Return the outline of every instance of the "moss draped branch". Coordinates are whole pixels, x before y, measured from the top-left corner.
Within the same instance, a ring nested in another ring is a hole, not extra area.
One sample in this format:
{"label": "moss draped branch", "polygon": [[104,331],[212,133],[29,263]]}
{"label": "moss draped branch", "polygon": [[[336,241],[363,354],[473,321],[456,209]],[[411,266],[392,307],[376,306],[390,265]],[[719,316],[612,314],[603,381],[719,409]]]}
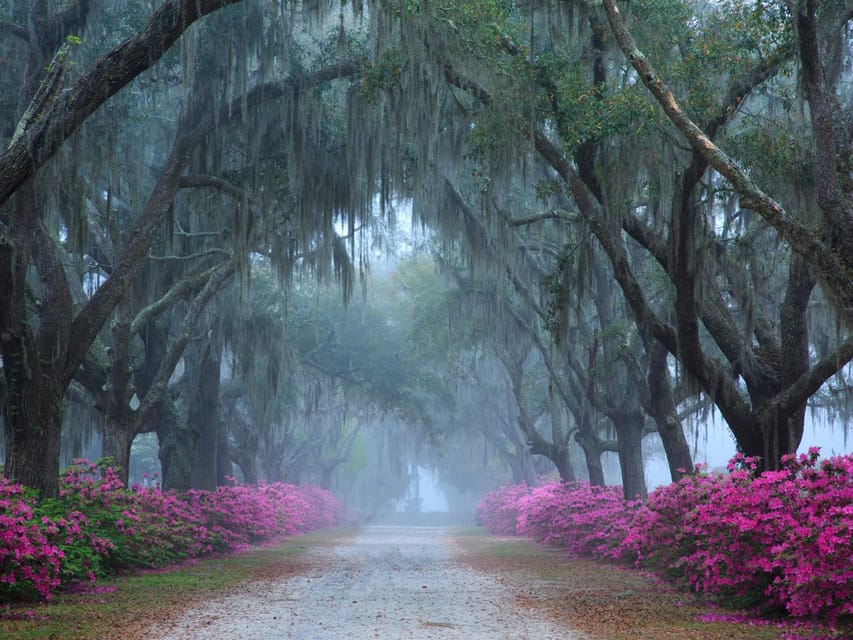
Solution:
{"label": "moss draped branch", "polygon": [[225,285],[235,272],[237,263],[233,260],[229,260],[206,273],[208,277],[202,288],[193,299],[178,330],[174,341],[166,355],[161,362],[152,382],[134,417],[134,433],[139,433],[145,424],[151,413],[160,401],[166,389],[169,380],[189,341],[197,323],[199,317],[206,306],[216,293]]}
{"label": "moss draped branch", "polygon": [[86,352],[118,302],[130,286],[149,251],[155,237],[173,204],[176,192],[181,186],[183,172],[194,149],[208,135],[213,132],[217,124],[223,125],[240,118],[242,112],[236,105],[247,104],[250,108],[266,101],[271,101],[283,96],[295,86],[315,86],[323,82],[354,74],[358,67],[354,62],[330,65],[310,75],[262,84],[223,106],[218,114],[207,108],[207,103],[201,99],[194,100],[180,123],[172,150],[145,206],[139,222],[131,235],[132,240],[117,261],[112,274],[96,291],[74,319],[72,329],[75,338],[70,348],[65,367],[65,380],[70,381]]}
{"label": "moss draped branch", "polygon": [[168,48],[172,46],[189,26],[204,16],[241,0],[169,0],[158,7],[141,30],[96,61],[91,68],[40,111],[38,134],[28,141],[26,136],[19,136],[0,156],[0,205],[6,202],[12,194],[52,156],[72,133],[98,108],[141,73],[155,64]]}
{"label": "moss draped branch", "polygon": [[853,324],[853,256],[842,256],[820,239],[819,234],[803,225],[791,216],[782,205],[761,190],[758,186],[735,161],[717,146],[711,139],[683,110],[671,90],[636,44],[620,13],[615,0],[602,0],[616,42],[636,71],[641,80],[661,106],[668,118],[710,165],[730,182],[740,197],[742,207],[754,210],[769,224],[776,229],[788,244],[808,261],[829,293],[837,302],[844,320],[849,326]]}

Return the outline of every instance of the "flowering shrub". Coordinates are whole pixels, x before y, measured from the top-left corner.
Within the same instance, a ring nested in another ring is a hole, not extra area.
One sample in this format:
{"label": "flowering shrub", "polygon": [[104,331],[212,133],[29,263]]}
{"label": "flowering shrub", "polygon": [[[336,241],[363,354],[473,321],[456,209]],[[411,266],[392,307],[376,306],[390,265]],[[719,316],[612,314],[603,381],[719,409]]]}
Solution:
{"label": "flowering shrub", "polygon": [[63,473],[59,498],[55,501],[45,501],[44,510],[50,509],[55,517],[70,511],[86,514],[85,532],[100,566],[90,568],[90,572],[95,575],[136,567],[155,567],[211,552],[213,541],[201,516],[176,494],[162,492],[156,489],[127,490],[111,466],[83,461],[76,461]]}
{"label": "flowering shrub", "polygon": [[554,482],[537,487],[519,501],[518,512],[518,533],[544,543],[556,544],[567,548],[573,554],[609,557],[616,553],[614,549],[625,534],[635,503],[625,503],[620,487],[598,487],[585,482],[573,484]]}
{"label": "flowering shrub", "polygon": [[652,492],[646,504],[624,502],[618,488],[597,488],[584,484],[547,484],[530,491],[506,488],[485,497],[479,507],[480,521],[493,531],[504,535],[512,528],[504,521],[508,513],[517,512],[516,532],[541,542],[562,545],[574,554],[631,561],[690,588],[736,606],[780,609],[795,617],[825,618],[831,622],[853,616],[853,454],[818,462],[818,448],[804,455],[786,457],[780,471],[756,473],[756,461],[739,455],[730,462],[728,475],[698,473]]}
{"label": "flowering shrub", "polygon": [[235,484],[212,491],[164,492],[155,487],[125,488],[112,467],[78,459],[63,473],[59,498],[37,501],[34,493],[11,483],[0,474],[0,602],[26,597],[48,599],[54,590],[82,583],[93,584],[97,578],[122,569],[163,566],[216,551],[231,551],[251,543],[335,525],[343,512],[342,504],[329,492],[317,487],[275,483],[253,487]]}
{"label": "flowering shrub", "polygon": [[34,495],[19,485],[13,485],[0,475],[0,591],[20,597],[37,596],[48,599],[52,590],[59,585],[60,564],[64,554],[58,547],[50,543],[47,532],[34,519]]}
{"label": "flowering shrub", "polygon": [[477,521],[496,535],[516,535],[519,501],[530,491],[526,485],[508,485],[485,495],[477,507],[476,514]]}
{"label": "flowering shrub", "polygon": [[237,485],[219,487],[215,492],[192,490],[183,497],[194,511],[200,514],[216,538],[229,548],[269,539],[278,536],[296,534],[336,525],[342,513],[342,504],[329,492],[312,485],[300,486],[283,483],[261,484],[256,487]]}

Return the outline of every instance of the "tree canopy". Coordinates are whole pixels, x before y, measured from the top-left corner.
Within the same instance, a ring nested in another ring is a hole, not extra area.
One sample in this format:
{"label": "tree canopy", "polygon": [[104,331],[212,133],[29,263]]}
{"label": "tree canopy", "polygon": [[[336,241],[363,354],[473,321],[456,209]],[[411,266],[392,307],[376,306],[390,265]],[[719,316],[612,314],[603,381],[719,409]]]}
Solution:
{"label": "tree canopy", "polygon": [[5,474],[48,495],[56,492],[59,467],[83,432],[97,431],[102,451],[129,473],[131,445],[138,434],[155,431],[166,485],[212,487],[237,470],[245,480],[306,478],[356,487],[357,470],[387,468],[393,483],[370,498],[397,499],[405,476],[428,464],[461,486],[468,468],[534,482],[541,471],[605,483],[604,460],[614,453],[626,496],[645,496],[644,449],[659,438],[673,480],[694,467],[683,424],[711,406],[724,420],[740,451],[775,469],[803,440],[809,406],[849,423],[853,261],[851,38],[853,3],[806,0],[656,0],[513,3],[497,0],[324,3],[221,0],[104,3],[8,1],[0,11],[0,100],[5,148],[0,157],[0,369]]}

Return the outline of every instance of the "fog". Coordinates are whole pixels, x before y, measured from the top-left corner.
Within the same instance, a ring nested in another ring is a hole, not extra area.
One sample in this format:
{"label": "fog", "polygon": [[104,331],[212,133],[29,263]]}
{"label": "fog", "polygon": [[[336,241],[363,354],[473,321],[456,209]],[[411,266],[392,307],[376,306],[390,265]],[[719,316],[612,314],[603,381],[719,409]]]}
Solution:
{"label": "fog", "polygon": [[[690,135],[675,134],[614,43],[591,28],[584,3],[494,9],[494,39],[466,9],[451,18],[427,8],[390,20],[382,4],[227,3],[170,24],[168,38],[142,28],[152,16],[138,3],[83,3],[72,21],[47,3],[7,3],[0,80],[9,152],[2,213],[4,282],[0,288],[4,472],[50,496],[57,493],[59,470],[76,457],[109,457],[130,485],[155,477],[166,489],[214,488],[230,481],[314,483],[336,491],[364,521],[389,513],[470,513],[482,493],[507,482],[534,484],[544,477],[623,486],[626,496],[641,496],[701,464],[717,471],[738,450],[775,469],[786,454],[819,445],[826,455],[847,452],[853,395],[851,373],[849,221],[817,196],[850,186],[834,172],[837,149],[809,118],[802,79],[771,69],[757,87],[736,90],[728,84],[771,56],[761,49],[730,57],[731,68],[685,74],[709,80],[701,89],[681,86],[689,113],[712,114],[710,134],[738,157],[721,165]],[[836,101],[821,122],[844,121],[851,48],[839,47],[825,60]],[[142,68],[127,61],[126,39],[151,52]],[[741,167],[768,190],[779,209],[734,172]],[[720,19],[710,4],[694,24]],[[28,31],[40,23],[56,25],[37,38]]]}

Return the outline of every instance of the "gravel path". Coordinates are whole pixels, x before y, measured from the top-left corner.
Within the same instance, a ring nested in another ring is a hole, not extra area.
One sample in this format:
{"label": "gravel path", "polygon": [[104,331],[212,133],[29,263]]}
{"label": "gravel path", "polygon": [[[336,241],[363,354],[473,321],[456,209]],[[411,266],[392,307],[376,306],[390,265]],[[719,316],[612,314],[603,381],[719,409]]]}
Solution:
{"label": "gravel path", "polygon": [[280,581],[250,583],[237,592],[188,610],[168,625],[149,628],[146,636],[154,640],[228,640],[403,639],[412,640],[441,639],[500,640],[580,640],[581,636],[537,617],[533,610],[517,606],[512,592],[495,579],[455,562],[444,528],[372,526],[337,547],[316,549],[311,552],[317,567],[304,574]]}

